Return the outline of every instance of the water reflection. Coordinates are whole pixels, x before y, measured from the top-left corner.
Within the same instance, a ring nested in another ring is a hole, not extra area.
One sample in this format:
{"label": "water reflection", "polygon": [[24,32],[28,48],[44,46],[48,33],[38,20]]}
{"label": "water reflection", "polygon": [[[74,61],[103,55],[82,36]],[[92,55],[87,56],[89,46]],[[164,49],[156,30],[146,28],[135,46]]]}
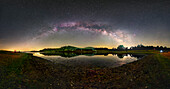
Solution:
{"label": "water reflection", "polygon": [[81,53],[65,52],[61,52],[53,54],[51,52],[50,54],[44,53],[33,53],[34,56],[36,56],[52,61],[53,63],[57,63],[66,65],[66,66],[83,67],[103,67],[101,68],[106,67],[117,67],[122,65],[125,64],[135,61],[136,61],[144,56],[143,54],[116,54],[100,53]]}
{"label": "water reflection", "polygon": [[[67,52],[60,52],[58,53],[38,53],[38,55],[39,55],[43,56],[41,55],[48,56],[59,56],[63,57],[68,58],[74,57],[82,55],[89,56],[95,56],[99,55],[108,56],[108,53],[81,53]],[[130,55],[132,57],[138,58],[138,59],[143,57],[145,55],[143,54],[112,54],[113,56],[117,55],[117,57],[121,58],[125,58],[123,57]]]}

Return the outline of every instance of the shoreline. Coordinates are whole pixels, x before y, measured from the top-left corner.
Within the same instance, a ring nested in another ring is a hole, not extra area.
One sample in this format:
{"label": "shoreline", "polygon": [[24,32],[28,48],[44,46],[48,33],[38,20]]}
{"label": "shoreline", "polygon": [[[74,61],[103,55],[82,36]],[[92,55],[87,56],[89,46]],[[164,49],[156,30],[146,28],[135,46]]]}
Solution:
{"label": "shoreline", "polygon": [[[14,53],[10,54],[5,54],[6,56],[4,56],[0,54],[0,58],[4,58],[8,55],[9,62],[8,62],[5,67],[0,66],[1,73],[1,77],[0,88],[20,88],[18,87],[25,88],[53,88],[51,89],[60,88],[156,88],[160,89],[162,88],[167,89],[169,88],[168,84],[170,81],[168,80],[169,76],[169,63],[170,63],[169,59],[165,57],[160,54],[155,54],[146,56],[143,58],[137,61],[123,65],[119,67],[113,68],[87,68],[89,67],[84,68],[80,68],[62,65],[63,64],[55,64],[47,60],[42,58],[36,57],[32,55],[24,53]],[[10,62],[11,61],[10,56],[12,56],[13,60],[16,60],[21,61],[20,65],[14,65],[10,67],[9,68],[8,63],[11,65],[14,61]],[[1,62],[3,60],[1,60],[0,65],[5,65],[5,62]],[[5,72],[2,72],[6,70],[8,70],[8,74],[7,76]],[[162,81],[159,80],[162,79]],[[20,57],[17,56],[19,55]]]}

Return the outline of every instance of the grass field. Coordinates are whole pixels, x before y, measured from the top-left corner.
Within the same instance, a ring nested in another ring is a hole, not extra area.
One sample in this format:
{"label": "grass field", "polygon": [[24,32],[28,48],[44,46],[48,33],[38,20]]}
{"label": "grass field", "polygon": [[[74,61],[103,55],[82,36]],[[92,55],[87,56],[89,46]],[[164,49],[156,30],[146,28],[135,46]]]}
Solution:
{"label": "grass field", "polygon": [[170,52],[168,53],[156,53],[152,55],[147,56],[142,59],[135,62],[124,65],[120,67],[114,68],[105,68],[75,67],[67,66],[59,64],[55,64],[51,62],[41,58],[35,57],[30,54],[22,53],[16,53],[0,51],[0,89],[5,89],[9,88],[13,89],[20,88],[39,89],[46,88],[50,88],[54,89],[59,88],[91,88],[95,89],[99,88],[103,89],[104,88],[132,88],[136,89],[139,88],[144,89],[142,88],[162,89],[166,89],[170,88],[170,58]]}

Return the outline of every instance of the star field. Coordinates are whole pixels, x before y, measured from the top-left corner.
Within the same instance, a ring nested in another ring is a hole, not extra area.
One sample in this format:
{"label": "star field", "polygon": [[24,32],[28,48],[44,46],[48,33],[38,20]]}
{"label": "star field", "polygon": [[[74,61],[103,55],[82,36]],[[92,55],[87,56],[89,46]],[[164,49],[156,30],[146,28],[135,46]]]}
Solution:
{"label": "star field", "polygon": [[170,1],[166,0],[122,0],[115,0],[111,1],[107,0],[85,0],[87,1],[79,0],[14,0],[2,0],[0,6],[1,10],[0,11],[0,49],[13,50],[13,49],[22,50],[36,50],[41,49],[45,47],[58,47],[66,45],[72,45],[82,47],[90,46],[99,47],[106,47],[111,48],[116,47],[121,44],[127,46],[127,47],[134,46],[138,44],[151,45],[155,46],[160,45],[170,47],[170,32],[169,28],[170,18]]}

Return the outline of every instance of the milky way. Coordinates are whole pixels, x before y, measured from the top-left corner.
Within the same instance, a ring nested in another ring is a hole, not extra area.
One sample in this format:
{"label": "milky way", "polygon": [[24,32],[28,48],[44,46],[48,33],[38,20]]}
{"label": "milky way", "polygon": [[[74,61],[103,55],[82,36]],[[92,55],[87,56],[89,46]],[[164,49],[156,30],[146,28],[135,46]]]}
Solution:
{"label": "milky way", "polygon": [[93,35],[94,35],[98,34],[96,35],[106,36],[110,38],[116,42],[117,43],[122,43],[131,42],[133,37],[136,36],[131,34],[126,31],[119,29],[113,29],[112,26],[111,26],[104,24],[100,23],[84,22],[67,22],[63,23],[57,24],[52,28],[53,29],[47,30],[46,31],[39,34],[37,34],[39,35],[35,37],[31,40],[35,40],[40,39],[45,37],[48,38],[48,36],[58,33],[63,34],[63,35],[68,32],[70,33],[77,31],[79,33],[83,32],[87,32]]}
{"label": "milky way", "polygon": [[169,0],[121,0],[83,0],[21,0],[15,0],[17,1],[9,0],[1,0],[0,6],[1,10],[0,17],[0,49],[8,50],[12,50],[16,49],[21,50],[37,50],[50,47],[59,47],[67,45],[71,45],[79,47],[85,47],[89,46],[96,47],[106,47],[111,48],[116,47],[119,45],[123,45],[126,47],[135,46],[139,44],[147,45],[160,46],[165,46],[170,47],[170,29],[169,21],[170,13],[169,15],[170,4]]}

